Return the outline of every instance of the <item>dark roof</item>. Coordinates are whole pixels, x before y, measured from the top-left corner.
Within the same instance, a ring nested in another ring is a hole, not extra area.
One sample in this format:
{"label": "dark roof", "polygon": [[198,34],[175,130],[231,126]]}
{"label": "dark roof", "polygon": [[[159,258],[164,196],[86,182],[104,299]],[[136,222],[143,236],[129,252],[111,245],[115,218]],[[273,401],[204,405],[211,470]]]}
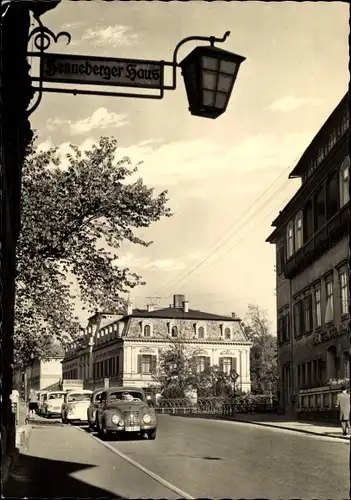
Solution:
{"label": "dark roof", "polygon": [[144,310],[140,309],[134,309],[131,317],[159,318],[180,319],[208,320],[235,321],[240,321],[240,319],[227,316],[203,312],[202,311],[189,309],[189,312],[184,312],[182,308],[167,307],[167,308],[151,311]]}
{"label": "dark roof", "polygon": [[329,125],[334,119],[334,117],[338,114],[348,101],[349,97],[349,92],[347,92],[327,119],[314,137],[309,145],[306,149],[298,162],[292,171],[289,175],[289,179],[301,177],[303,171],[305,167],[305,163],[312,149],[314,149],[317,145],[324,134],[326,129],[328,129]]}

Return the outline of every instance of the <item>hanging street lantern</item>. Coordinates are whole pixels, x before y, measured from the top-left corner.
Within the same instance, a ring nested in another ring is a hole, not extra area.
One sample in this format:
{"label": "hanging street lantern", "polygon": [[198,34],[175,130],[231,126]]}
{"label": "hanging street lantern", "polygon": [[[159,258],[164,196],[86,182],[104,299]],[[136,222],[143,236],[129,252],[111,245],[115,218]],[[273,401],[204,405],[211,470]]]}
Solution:
{"label": "hanging street lantern", "polygon": [[179,65],[181,68],[189,104],[189,110],[192,115],[215,119],[225,112],[234,86],[241,63],[246,59],[244,57],[225,50],[212,46],[197,46]]}

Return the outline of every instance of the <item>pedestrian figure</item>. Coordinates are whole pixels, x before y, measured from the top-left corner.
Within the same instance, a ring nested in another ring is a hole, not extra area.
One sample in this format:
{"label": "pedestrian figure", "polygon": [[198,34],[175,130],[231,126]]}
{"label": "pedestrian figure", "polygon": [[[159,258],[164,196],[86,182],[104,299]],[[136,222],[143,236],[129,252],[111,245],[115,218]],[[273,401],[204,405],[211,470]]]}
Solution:
{"label": "pedestrian figure", "polygon": [[336,405],[339,409],[340,420],[342,428],[342,432],[345,437],[349,431],[350,434],[350,395],[347,391],[346,387],[342,385],[341,390],[342,391],[337,397],[337,405]]}
{"label": "pedestrian figure", "polygon": [[31,388],[29,396],[28,407],[30,415],[34,416],[38,407],[38,401],[36,392],[32,389]]}

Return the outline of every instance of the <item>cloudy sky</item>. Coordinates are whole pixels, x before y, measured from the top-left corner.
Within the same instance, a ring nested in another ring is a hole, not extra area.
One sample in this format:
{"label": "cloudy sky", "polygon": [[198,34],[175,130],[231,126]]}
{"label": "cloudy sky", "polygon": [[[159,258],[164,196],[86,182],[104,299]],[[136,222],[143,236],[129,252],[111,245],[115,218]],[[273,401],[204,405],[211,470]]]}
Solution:
{"label": "cloudy sky", "polygon": [[[41,18],[54,33],[65,28],[71,32],[72,42],[68,46],[60,42],[51,50],[64,53],[170,61],[177,42],[190,35],[212,35],[220,37],[229,29],[232,34],[221,47],[247,57],[241,68],[226,114],[214,121],[189,115],[183,82],[179,79],[177,90],[167,92],[163,101],[45,93],[41,104],[30,120],[44,146],[53,143],[65,151],[69,142],[87,146],[105,135],[117,137],[123,153],[128,154],[135,163],[144,160],[139,172],[147,184],[159,190],[168,189],[174,217],[160,222],[145,231],[144,236],[155,241],[149,249],[130,245],[122,248],[120,262],[141,274],[147,282],[147,286],[133,290],[131,297],[137,307],[144,307],[151,295],[159,306],[168,306],[173,293],[185,293],[192,307],[215,313],[235,313],[244,317],[249,303],[254,302],[267,309],[275,331],[275,249],[264,241],[271,231],[271,222],[300,185],[286,177],[313,137],[347,90],[349,80],[348,61],[348,5],[340,2],[187,2],[72,2],[63,0],[62,4]],[[189,43],[180,52],[181,59],[196,45]],[[86,315],[77,303],[77,313],[84,322]]]}

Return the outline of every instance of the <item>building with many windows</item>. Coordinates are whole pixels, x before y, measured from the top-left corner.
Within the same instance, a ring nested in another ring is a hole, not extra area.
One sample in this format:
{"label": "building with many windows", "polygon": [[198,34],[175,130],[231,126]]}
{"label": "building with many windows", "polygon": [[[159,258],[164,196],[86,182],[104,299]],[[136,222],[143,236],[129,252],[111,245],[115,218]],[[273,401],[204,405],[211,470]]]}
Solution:
{"label": "building with many windows", "polygon": [[65,354],[62,364],[63,379],[82,379],[87,388],[104,387],[105,379],[109,379],[109,386],[124,385],[140,387],[146,389],[153,384],[152,372],[156,369],[160,350],[165,348],[178,339],[197,351],[198,361],[198,370],[202,371],[207,367],[213,365],[220,366],[224,371],[235,370],[239,376],[237,384],[242,391],[247,392],[251,391],[250,374],[250,343],[239,325],[240,320],[233,316],[222,316],[190,309],[188,303],[183,295],[174,295],[173,304],[167,308],[155,310],[150,306],[145,309],[133,309],[130,305],[126,314],[117,315],[113,314],[96,313],[90,320],[82,338],[72,344]]}
{"label": "building with many windows", "polygon": [[347,93],[321,128],[291,173],[290,178],[301,177],[302,185],[273,222],[274,230],[266,241],[276,245],[276,271],[278,343],[281,403],[286,409],[293,409],[301,412],[305,410],[331,410],[334,406],[339,381],[349,378],[350,327],[349,322],[349,172],[350,168],[349,145],[349,94]]}

